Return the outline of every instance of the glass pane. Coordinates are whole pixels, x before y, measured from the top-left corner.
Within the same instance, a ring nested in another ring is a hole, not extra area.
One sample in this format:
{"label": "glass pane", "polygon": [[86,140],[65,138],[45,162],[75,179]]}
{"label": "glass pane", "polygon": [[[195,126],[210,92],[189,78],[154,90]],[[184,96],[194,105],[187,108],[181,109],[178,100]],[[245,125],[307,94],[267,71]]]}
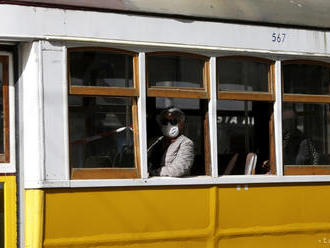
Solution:
{"label": "glass pane", "polygon": [[119,168],[128,168],[135,167],[134,162],[134,148],[132,122],[132,103],[130,98],[111,97],[93,97],[69,96],[69,110],[70,132],[71,158],[71,163],[73,168],[102,168],[106,167]]}
{"label": "glass pane", "polygon": [[203,88],[203,69],[205,61],[201,59],[195,57],[164,55],[152,56],[147,56],[147,66],[148,80],[149,86],[181,87],[199,88]]}
{"label": "glass pane", "polygon": [[3,82],[4,78],[3,71],[3,65],[0,61],[0,118],[1,116],[0,121],[0,153],[3,154],[4,154],[4,120],[3,103]]}
{"label": "glass pane", "polygon": [[314,104],[292,103],[283,103],[283,159],[285,165],[298,165],[303,167],[309,165],[330,165],[330,147],[328,143],[330,139],[330,113],[328,104]]}
{"label": "glass pane", "polygon": [[[162,98],[147,98],[147,124],[148,154],[148,163],[150,168],[157,169],[161,168],[165,165],[169,155],[167,155],[169,144],[182,134],[193,142],[193,147],[192,154],[187,154],[188,158],[191,155],[193,159],[188,167],[191,169],[180,176],[199,175],[205,175],[205,158],[204,135],[204,113],[202,106],[207,103],[197,99]],[[162,111],[170,107],[179,108],[184,114],[185,118],[182,125],[182,130],[179,123],[180,130],[180,134],[176,137],[172,139],[164,137],[164,131],[161,121],[160,115]],[[174,160],[172,161],[180,161],[180,150],[178,149],[175,153]],[[185,166],[188,161],[184,159],[175,166]],[[163,137],[161,140],[157,140],[161,137]]]}
{"label": "glass pane", "polygon": [[273,111],[271,104],[264,102],[241,101],[223,100],[218,100],[217,105],[217,124],[218,146],[218,151],[219,175],[233,175],[256,174],[271,174],[270,162],[270,136],[269,132],[270,128],[269,122]]}
{"label": "glass pane", "polygon": [[288,93],[309,94],[313,94],[328,95],[330,91],[330,71],[329,67],[319,65],[305,64],[288,64],[283,66],[284,93]]}
{"label": "glass pane", "polygon": [[3,183],[0,183],[0,248],[3,248],[4,246],[4,214],[4,187]]}
{"label": "glass pane", "polygon": [[70,79],[71,85],[86,86],[111,87],[133,87],[133,56],[125,54],[122,54],[104,51],[72,51],[69,58],[70,70]]}
{"label": "glass pane", "polygon": [[268,92],[268,74],[270,69],[270,65],[265,63],[249,61],[245,60],[233,59],[217,59],[217,83],[220,90],[229,91],[251,91]]}

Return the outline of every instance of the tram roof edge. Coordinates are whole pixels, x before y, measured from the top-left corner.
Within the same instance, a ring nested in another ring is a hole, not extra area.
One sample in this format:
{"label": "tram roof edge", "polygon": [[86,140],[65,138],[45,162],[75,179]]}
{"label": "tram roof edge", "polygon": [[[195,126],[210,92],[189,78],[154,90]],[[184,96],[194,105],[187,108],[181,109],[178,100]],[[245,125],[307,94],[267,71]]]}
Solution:
{"label": "tram roof edge", "polygon": [[234,22],[245,22],[266,25],[278,25],[304,27],[323,29],[330,29],[330,1],[326,0],[316,0],[312,1],[308,0],[241,0],[180,0],[176,1],[158,0],[92,0],[94,1],[86,0],[0,0],[0,4],[14,4],[61,8],[78,9],[82,10],[87,9],[98,11],[115,11],[162,15],[171,15],[190,18],[202,18]]}

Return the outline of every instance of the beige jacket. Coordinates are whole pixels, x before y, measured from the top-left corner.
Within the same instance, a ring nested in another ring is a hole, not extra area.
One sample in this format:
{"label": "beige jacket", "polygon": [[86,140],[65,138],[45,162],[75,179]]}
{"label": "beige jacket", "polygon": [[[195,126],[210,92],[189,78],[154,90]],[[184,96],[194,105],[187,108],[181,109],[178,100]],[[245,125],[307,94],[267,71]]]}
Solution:
{"label": "beige jacket", "polygon": [[162,157],[161,163],[160,176],[168,176],[175,177],[186,176],[190,175],[190,171],[194,161],[194,146],[193,141],[184,135],[180,135],[167,149],[164,153]]}

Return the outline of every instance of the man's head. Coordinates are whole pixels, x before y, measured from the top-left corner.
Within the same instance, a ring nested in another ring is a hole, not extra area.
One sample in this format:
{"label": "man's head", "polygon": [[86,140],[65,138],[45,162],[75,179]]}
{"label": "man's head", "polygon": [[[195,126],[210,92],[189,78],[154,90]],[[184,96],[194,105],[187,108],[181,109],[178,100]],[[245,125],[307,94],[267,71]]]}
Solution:
{"label": "man's head", "polygon": [[159,121],[163,135],[169,138],[176,138],[183,130],[184,129],[185,115],[179,108],[173,107],[169,107],[161,112],[160,116]]}

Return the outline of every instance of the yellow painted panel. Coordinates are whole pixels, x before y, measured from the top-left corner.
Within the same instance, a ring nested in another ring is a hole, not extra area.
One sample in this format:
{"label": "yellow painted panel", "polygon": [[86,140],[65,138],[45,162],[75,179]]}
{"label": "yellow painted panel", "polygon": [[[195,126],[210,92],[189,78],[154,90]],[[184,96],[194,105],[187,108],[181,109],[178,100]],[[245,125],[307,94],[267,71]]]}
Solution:
{"label": "yellow painted panel", "polygon": [[330,233],[316,234],[310,233],[308,234],[292,234],[286,235],[284,234],[279,236],[277,235],[265,235],[245,237],[229,238],[219,240],[219,241],[216,247],[221,248],[254,248],[258,247],[267,248],[276,248],[280,247],[285,248],[326,248],[330,247]]}
{"label": "yellow painted panel", "polygon": [[43,230],[44,214],[43,216],[44,210],[44,190],[36,190],[33,189],[25,191],[25,248],[41,248],[43,241]]}
{"label": "yellow painted panel", "polygon": [[84,189],[70,190],[47,190],[45,197],[45,239],[52,239],[90,236],[104,234],[140,233],[167,232],[187,230],[187,233],[192,232],[208,228],[210,216],[209,209],[209,188],[203,187],[161,187],[149,188],[144,187],[142,188],[115,188],[82,190]]}
{"label": "yellow painted panel", "polygon": [[246,190],[243,185],[239,190],[235,187],[227,187],[219,188],[218,193],[218,202],[219,210],[217,223],[219,229],[234,228],[241,228],[259,226],[265,226],[282,225],[296,223],[330,223],[330,214],[329,210],[330,202],[330,185],[305,185],[285,186],[281,185],[277,186],[267,186],[249,186]]}
{"label": "yellow painted panel", "polygon": [[0,188],[0,248],[4,247],[4,192],[2,182],[0,182],[1,187]]}
{"label": "yellow painted panel", "polygon": [[49,248],[63,248],[61,247],[69,248],[67,247],[74,248],[96,248],[94,247],[101,248],[126,248],[124,247],[131,248],[142,248],[140,247],[146,248],[150,247],[151,248],[176,248],[174,247],[183,248],[198,248],[209,247],[208,244],[207,239],[194,239],[190,238],[182,239],[176,239],[166,240],[162,239],[154,240],[137,240],[133,242],[131,241],[107,241],[95,239],[96,240],[90,240],[92,239],[82,237],[82,238],[71,240],[73,239],[48,240],[45,240],[44,247]]}
{"label": "yellow painted panel", "polygon": [[16,201],[16,176],[0,176],[0,183],[3,182],[4,184],[4,188],[3,192],[4,196],[4,228],[5,248],[12,248],[16,247],[17,239],[17,215],[16,208],[17,210]]}

